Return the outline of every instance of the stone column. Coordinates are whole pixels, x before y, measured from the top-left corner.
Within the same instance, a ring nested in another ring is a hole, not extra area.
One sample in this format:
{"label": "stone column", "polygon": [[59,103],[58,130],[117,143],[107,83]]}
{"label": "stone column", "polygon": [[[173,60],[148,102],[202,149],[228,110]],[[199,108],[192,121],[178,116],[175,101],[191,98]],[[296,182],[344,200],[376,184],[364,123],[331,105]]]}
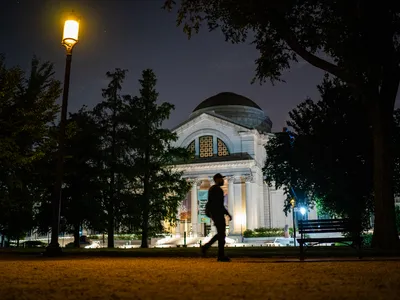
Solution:
{"label": "stone column", "polygon": [[234,233],[236,234],[240,234],[241,230],[245,231],[245,224],[243,219],[244,215],[244,213],[242,203],[242,196],[241,181],[241,177],[238,177],[233,180],[234,186],[234,203],[233,214],[233,218],[235,221],[233,225],[234,225]]}
{"label": "stone column", "polygon": [[193,236],[197,237],[198,227],[198,194],[197,181],[194,181],[191,191],[191,218],[192,232]]}
{"label": "stone column", "polygon": [[258,200],[259,218],[259,222],[258,227],[267,227],[266,220],[265,200],[264,195],[264,182],[263,177],[262,175],[258,177],[258,186],[257,184],[259,197]]}
{"label": "stone column", "polygon": [[228,178],[228,210],[231,215],[232,215],[233,219],[229,224],[229,233],[233,233],[234,229],[235,218],[234,215],[234,176],[233,178],[232,176]]}
{"label": "stone column", "polygon": [[250,229],[253,230],[254,228],[253,223],[254,225],[254,212],[253,214],[254,208],[254,202],[252,198],[252,176],[246,176],[246,185],[245,189],[246,197],[246,229]]}
{"label": "stone column", "polygon": [[253,182],[251,183],[252,195],[253,217],[253,222],[252,224],[254,228],[258,228],[263,227],[261,221],[261,215],[263,212],[260,202],[261,202],[261,197],[259,181],[259,177],[257,173],[253,172],[256,176],[253,176]]}

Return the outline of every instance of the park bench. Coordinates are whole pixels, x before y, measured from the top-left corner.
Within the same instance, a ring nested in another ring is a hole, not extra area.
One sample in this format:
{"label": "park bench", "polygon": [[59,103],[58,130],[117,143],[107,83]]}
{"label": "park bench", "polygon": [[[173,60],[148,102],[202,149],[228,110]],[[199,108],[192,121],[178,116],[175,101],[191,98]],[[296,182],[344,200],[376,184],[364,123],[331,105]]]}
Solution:
{"label": "park bench", "polygon": [[[351,247],[356,250],[360,259],[362,258],[362,238],[359,230],[356,229],[356,225],[349,219],[321,219],[319,220],[299,220],[299,232],[301,236],[300,239],[297,239],[300,247],[300,260],[304,261],[304,252],[310,247],[314,245],[326,243],[342,243]],[[315,234],[317,233],[353,233],[340,237],[306,237],[310,234]]]}

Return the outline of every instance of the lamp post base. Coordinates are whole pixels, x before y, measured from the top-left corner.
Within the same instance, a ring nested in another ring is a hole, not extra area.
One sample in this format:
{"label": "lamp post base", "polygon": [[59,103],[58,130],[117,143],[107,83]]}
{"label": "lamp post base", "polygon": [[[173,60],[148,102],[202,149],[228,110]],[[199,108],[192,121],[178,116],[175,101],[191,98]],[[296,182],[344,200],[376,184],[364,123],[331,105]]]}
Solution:
{"label": "lamp post base", "polygon": [[55,257],[62,256],[63,254],[62,249],[58,243],[54,244],[50,243],[46,248],[46,250],[43,254],[46,256],[51,257]]}

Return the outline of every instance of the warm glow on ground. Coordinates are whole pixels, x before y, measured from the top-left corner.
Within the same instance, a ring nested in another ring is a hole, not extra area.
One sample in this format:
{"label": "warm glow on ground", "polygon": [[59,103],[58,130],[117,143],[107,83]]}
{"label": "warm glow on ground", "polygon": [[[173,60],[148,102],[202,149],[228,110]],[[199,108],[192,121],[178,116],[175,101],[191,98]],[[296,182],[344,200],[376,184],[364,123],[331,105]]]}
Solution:
{"label": "warm glow on ground", "polygon": [[399,261],[329,262],[291,262],[277,263],[271,259],[234,259],[232,263],[217,263],[214,258],[93,258],[56,259],[40,258],[18,260],[4,257],[0,259],[0,299],[108,299],[261,299],[395,299],[400,293],[400,283]]}

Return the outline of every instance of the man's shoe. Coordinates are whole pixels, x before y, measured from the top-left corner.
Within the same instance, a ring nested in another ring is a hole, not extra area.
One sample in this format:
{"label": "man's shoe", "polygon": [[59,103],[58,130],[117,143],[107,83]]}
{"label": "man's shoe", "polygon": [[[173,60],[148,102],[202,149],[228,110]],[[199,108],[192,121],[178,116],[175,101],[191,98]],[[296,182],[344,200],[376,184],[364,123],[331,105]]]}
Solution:
{"label": "man's shoe", "polygon": [[230,262],[231,260],[229,257],[225,256],[224,257],[220,257],[216,260],[219,262]]}

